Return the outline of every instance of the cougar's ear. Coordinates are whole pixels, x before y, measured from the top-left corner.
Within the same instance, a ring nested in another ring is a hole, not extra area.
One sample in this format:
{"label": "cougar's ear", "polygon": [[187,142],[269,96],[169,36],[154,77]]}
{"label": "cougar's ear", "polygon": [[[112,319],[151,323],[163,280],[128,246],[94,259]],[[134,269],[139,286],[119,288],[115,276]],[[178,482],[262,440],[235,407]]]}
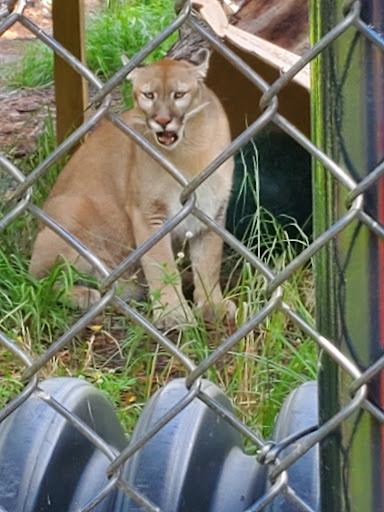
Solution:
{"label": "cougar's ear", "polygon": [[[137,70],[137,68],[134,68],[131,72],[127,74],[126,79],[130,81],[132,81],[134,78],[136,74]],[[121,59],[123,66],[126,66],[130,61],[130,60],[125,54],[121,54]]]}
{"label": "cougar's ear", "polygon": [[201,62],[199,65],[197,65],[195,69],[198,79],[203,80],[206,76],[208,71],[209,65],[210,55],[211,55],[210,51],[206,49],[202,49],[199,53],[198,57]]}

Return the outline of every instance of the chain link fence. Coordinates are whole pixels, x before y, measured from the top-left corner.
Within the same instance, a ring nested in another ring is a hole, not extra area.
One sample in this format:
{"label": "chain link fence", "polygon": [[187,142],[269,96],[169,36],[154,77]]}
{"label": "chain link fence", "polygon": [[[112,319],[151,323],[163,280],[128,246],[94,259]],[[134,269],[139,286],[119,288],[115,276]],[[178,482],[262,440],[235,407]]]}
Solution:
{"label": "chain link fence", "polygon": [[[358,366],[351,355],[347,356],[327,334],[314,328],[284,301],[284,286],[296,272],[323,248],[330,247],[338,235],[352,225],[363,224],[373,236],[381,240],[384,236],[384,229],[379,220],[364,208],[363,194],[378,182],[384,171],[383,163],[376,165],[364,179],[358,180],[295,128],[290,122],[279,113],[278,95],[299,71],[314,60],[349,30],[374,44],[383,59],[384,41],[376,29],[362,21],[360,1],[345,2],[342,18],[293,66],[271,85],[267,83],[202,24],[187,1],[182,7],[176,19],[138,53],[106,83],[102,83],[95,75],[52,38],[43,32],[23,15],[23,2],[17,2],[13,11],[1,10],[0,34],[16,23],[20,23],[70,65],[97,90],[93,103],[98,106],[85,123],[72,134],[26,177],[6,156],[0,154],[0,165],[18,184],[6,213],[0,220],[0,232],[25,212],[29,212],[69,242],[84,258],[95,266],[103,277],[98,287],[103,291],[101,300],[78,320],[38,358],[23,351],[17,342],[0,331],[0,344],[25,367],[22,392],[0,411],[0,422],[15,413],[30,396],[36,397],[47,404],[79,432],[102,454],[109,460],[108,479],[101,488],[94,489],[92,498],[79,509],[83,512],[94,510],[112,493],[119,489],[144,510],[154,512],[160,510],[149,498],[145,490],[129,482],[123,470],[126,463],[152,440],[192,403],[201,402],[207,405],[214,414],[241,434],[257,449],[259,464],[268,468],[268,485],[260,497],[245,509],[250,512],[265,510],[281,495],[298,510],[314,512],[314,508],[295,493],[295,482],[288,472],[295,462],[347,424],[347,419],[365,410],[380,427],[384,421],[384,414],[378,402],[370,397],[367,386],[384,368],[384,356],[376,357],[365,369]],[[152,238],[136,250],[119,266],[109,271],[98,258],[33,203],[32,187],[46,172],[104,117],[130,137],[164,167],[164,171],[179,179],[180,174],[159,151],[123,122],[110,108],[110,92],[166,38],[186,23],[251,81],[262,94],[260,117],[231,143],[221,155],[189,183],[183,181],[182,210]],[[198,188],[223,163],[271,121],[307,150],[326,175],[332,177],[333,187],[345,191],[347,210],[317,235],[311,244],[279,272],[267,265],[231,234],[194,206],[191,198]],[[134,308],[116,296],[116,281],[133,264],[138,261],[160,239],[170,232],[185,215],[193,215],[215,232],[259,273],[265,278],[265,293],[268,298],[259,311],[228,337],[198,365],[165,334],[161,332]],[[99,314],[113,302],[130,320],[140,326],[185,368],[188,375],[185,381],[185,392],[141,437],[133,439],[127,448],[117,450],[74,412],[69,410],[39,384],[39,371]],[[280,311],[306,333],[349,380],[348,398],[330,417],[322,418],[320,424],[295,436],[273,442],[264,439],[241,421],[229,408],[207,391],[203,376],[248,334],[276,311]],[[14,512],[1,507],[1,512]]]}

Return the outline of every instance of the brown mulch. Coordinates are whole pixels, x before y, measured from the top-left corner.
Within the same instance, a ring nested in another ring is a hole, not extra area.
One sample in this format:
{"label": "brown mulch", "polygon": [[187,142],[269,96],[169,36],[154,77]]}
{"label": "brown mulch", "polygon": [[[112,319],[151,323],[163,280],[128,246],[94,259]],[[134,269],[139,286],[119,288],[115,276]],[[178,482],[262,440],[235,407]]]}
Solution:
{"label": "brown mulch", "polygon": [[2,147],[14,157],[22,157],[34,151],[36,147],[38,137],[41,132],[50,110],[51,114],[54,115],[55,108],[53,87],[42,90],[31,90],[23,89],[12,91],[0,90],[0,148]]}

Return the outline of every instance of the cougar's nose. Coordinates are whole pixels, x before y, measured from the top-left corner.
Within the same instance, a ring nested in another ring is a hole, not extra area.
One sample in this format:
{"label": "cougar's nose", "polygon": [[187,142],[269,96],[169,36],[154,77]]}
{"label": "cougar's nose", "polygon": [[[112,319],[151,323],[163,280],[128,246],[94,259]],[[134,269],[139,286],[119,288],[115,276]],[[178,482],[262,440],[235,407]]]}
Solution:
{"label": "cougar's nose", "polygon": [[161,127],[165,129],[168,124],[171,120],[171,118],[155,118],[156,123],[158,123]]}

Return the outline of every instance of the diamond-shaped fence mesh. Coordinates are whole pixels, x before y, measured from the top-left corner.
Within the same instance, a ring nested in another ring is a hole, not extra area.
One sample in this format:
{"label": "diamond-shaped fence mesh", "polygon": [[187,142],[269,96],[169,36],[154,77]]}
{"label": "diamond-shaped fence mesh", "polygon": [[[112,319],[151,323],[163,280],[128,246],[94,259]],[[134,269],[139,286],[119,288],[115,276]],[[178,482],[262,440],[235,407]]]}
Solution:
{"label": "diamond-shaped fence mesh", "polygon": [[[188,2],[183,5],[175,20],[145,46],[124,67],[105,83],[23,14],[22,1],[10,13],[5,7],[1,13],[0,34],[18,22],[72,66],[96,91],[93,103],[95,108],[84,123],[27,175],[4,155],[0,155],[0,166],[16,183],[0,221],[0,234],[27,212],[59,234],[99,271],[101,299],[80,317],[41,353],[28,349],[0,328],[0,342],[13,365],[15,360],[23,370],[17,385],[20,392],[0,410],[0,420],[5,426],[29,401],[34,400],[30,414],[43,401],[56,416],[43,434],[59,444],[55,436],[66,433],[64,425],[72,425],[78,447],[85,439],[93,448],[93,458],[106,458],[104,478],[92,487],[88,480],[86,498],[79,496],[63,508],[55,506],[55,496],[45,496],[46,507],[32,510],[100,510],[114,496],[110,510],[230,510],[220,503],[221,487],[211,505],[203,504],[190,509],[171,502],[160,508],[147,483],[132,478],[136,460],[151,473],[160,466],[163,447],[153,448],[170,425],[186,428],[182,446],[169,457],[175,461],[163,470],[172,494],[180,495],[178,472],[188,471],[180,461],[182,451],[191,465],[198,464],[186,455],[199,438],[188,431],[187,424],[198,412],[185,416],[197,404],[206,404],[222,432],[229,428],[243,437],[256,455],[260,480],[266,480],[263,489],[250,496],[237,496],[238,510],[319,510],[317,501],[296,491],[295,480],[302,477],[292,470],[299,461],[321,446],[320,467],[310,468],[321,475],[323,510],[379,510],[382,503],[382,449],[381,430],[384,417],[380,400],[380,375],[384,362],[380,349],[381,246],[384,230],[381,219],[380,199],[376,195],[384,168],[379,147],[382,142],[382,93],[384,40],[374,22],[384,14],[376,3],[350,1],[338,7],[312,2],[312,30],[317,42],[290,68],[271,84],[267,83],[199,20]],[[192,181],[188,182],[160,151],[124,122],[111,108],[110,92],[163,41],[186,23],[247,78],[262,95],[259,117]],[[43,176],[103,118],[111,122],[152,156],[183,188],[180,211],[153,236],[135,250],[116,268],[110,269],[94,254],[34,203],[32,190]],[[263,277],[265,299],[243,323],[226,332],[217,345],[198,360],[168,333],[157,329],[140,308],[125,302],[116,294],[117,280],[187,215],[193,215],[221,237],[233,252],[245,260],[254,273]],[[239,150],[271,122],[307,150],[313,159],[315,172],[315,235],[312,242],[280,270],[267,263],[229,232],[195,206],[194,193],[221,164]],[[158,346],[177,361],[185,376],[181,389],[160,407],[155,418],[140,420],[146,428],[135,435],[127,446],[112,442],[106,430],[98,430],[97,421],[87,418],[80,409],[67,407],[65,396],[39,383],[44,369],[64,348],[71,352],[71,340],[111,305],[133,325],[140,326]],[[247,335],[255,331],[275,312],[280,312],[316,344],[320,355],[320,416],[318,424],[308,425],[294,434],[270,442],[240,419],[217,392],[211,392],[206,377],[217,364],[226,364],[227,358]],[[279,94],[306,65],[312,63],[314,143],[279,112]],[[285,299],[285,286],[313,257],[317,257],[317,327],[313,325]],[[20,481],[0,486],[0,511],[15,512],[8,506],[20,490]],[[227,484],[244,470],[227,455],[227,466],[220,476]],[[47,469],[44,482],[50,478],[64,483],[68,476],[59,461],[60,472],[53,462]],[[359,44],[364,48],[355,78],[347,79],[354,51]],[[347,155],[359,154],[359,144],[372,159],[368,162],[355,157],[356,164]],[[347,267],[357,250],[354,241],[360,237],[361,248],[351,274]],[[194,494],[204,493],[206,482],[196,479],[192,485]],[[39,472],[39,459],[36,453],[35,463],[25,460],[30,472]],[[152,460],[140,455],[149,445],[153,454]],[[351,318],[353,328],[360,329],[358,341],[354,332],[348,332]],[[15,419],[11,424],[17,436],[18,423]],[[354,501],[358,491],[363,496],[360,503]],[[357,81],[345,91],[347,80]],[[368,285],[374,297],[366,299]],[[10,466],[24,462],[8,460]],[[371,244],[375,247],[375,258],[371,254]],[[353,294],[361,294],[361,299],[351,298]],[[372,105],[363,112],[364,103]],[[340,41],[341,50],[333,50]],[[205,443],[200,450],[210,450]],[[332,72],[336,85],[332,88]],[[353,96],[348,107],[348,95]]]}

